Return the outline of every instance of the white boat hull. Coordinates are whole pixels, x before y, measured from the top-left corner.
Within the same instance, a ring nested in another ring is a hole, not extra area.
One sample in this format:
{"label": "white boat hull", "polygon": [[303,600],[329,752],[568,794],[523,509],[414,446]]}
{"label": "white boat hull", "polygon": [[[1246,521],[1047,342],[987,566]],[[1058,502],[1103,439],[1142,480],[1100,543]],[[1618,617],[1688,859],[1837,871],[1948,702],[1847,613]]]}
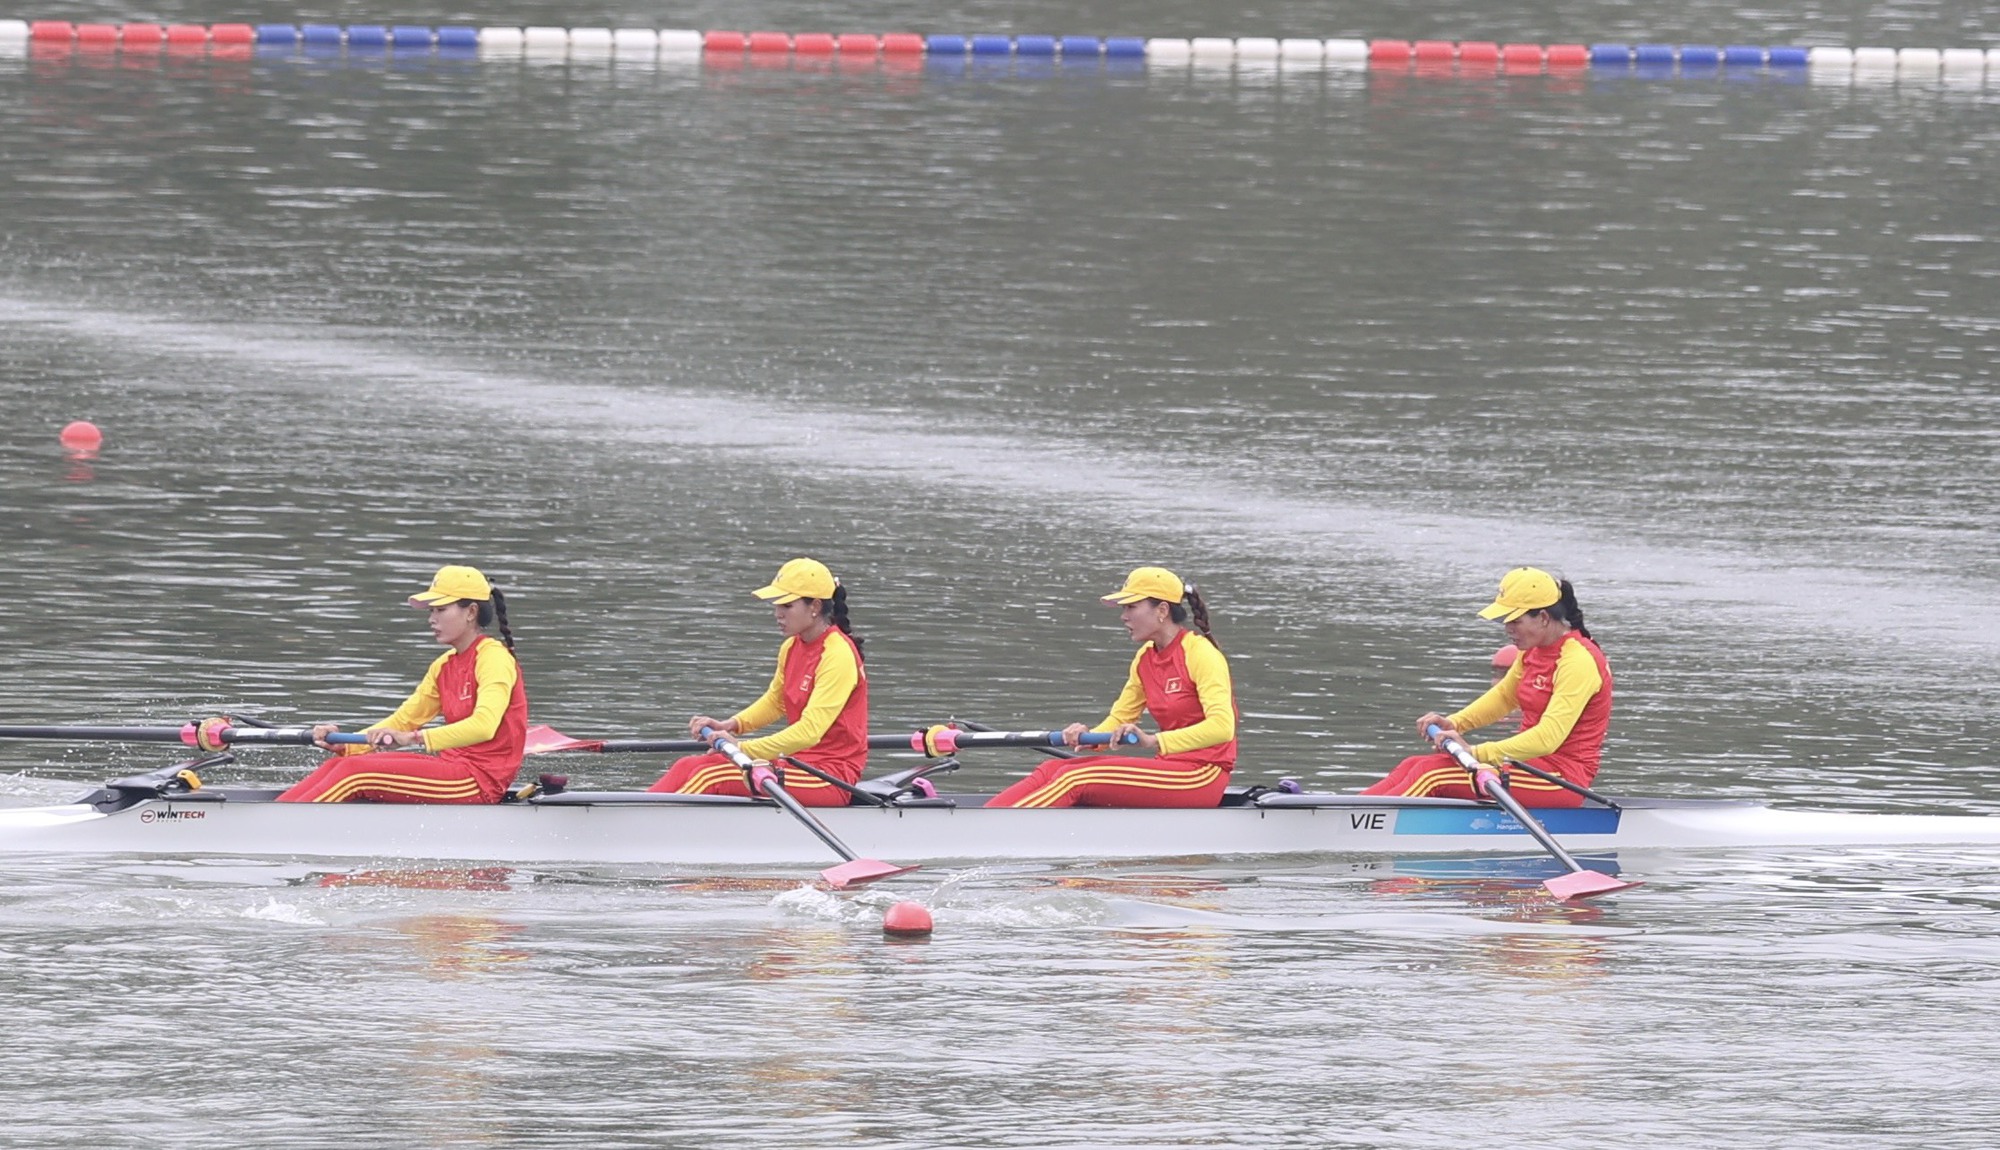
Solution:
{"label": "white boat hull", "polygon": [[[0,852],[22,853],[481,861],[501,863],[599,863],[689,865],[821,865],[835,861],[819,841],[781,809],[765,805],[684,805],[581,801],[566,795],[564,803],[478,806],[277,804],[273,802],[149,799],[107,814],[88,804],[0,810]],[[1059,810],[983,809],[977,806],[851,807],[815,811],[824,824],[861,856],[901,862],[1130,859],[1289,855],[1533,854],[1539,847],[1512,819],[1492,807],[1328,796],[1283,796],[1294,805],[1185,810],[1076,808]],[[2000,818],[1847,813],[1776,809],[1754,804],[1631,800],[1622,808],[1539,812],[1557,837],[1575,853],[1661,849],[1888,844],[2000,844]]]}

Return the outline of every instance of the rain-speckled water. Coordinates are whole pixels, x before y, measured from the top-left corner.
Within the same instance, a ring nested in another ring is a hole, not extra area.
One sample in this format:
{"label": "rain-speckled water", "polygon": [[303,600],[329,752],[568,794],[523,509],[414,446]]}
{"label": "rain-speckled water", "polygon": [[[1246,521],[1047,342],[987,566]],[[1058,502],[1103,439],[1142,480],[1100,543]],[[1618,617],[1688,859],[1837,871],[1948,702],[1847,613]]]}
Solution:
{"label": "rain-speckled water", "polygon": [[[1096,598],[1134,564],[1164,562],[1203,583],[1245,709],[1241,780],[1355,788],[1414,750],[1409,719],[1475,692],[1498,634],[1471,616],[1508,565],[1538,562],[1572,577],[1619,676],[1607,788],[1865,810],[2000,813],[2000,651],[1995,86],[1787,83],[1774,76],[1449,78],[1104,68],[656,67],[620,62],[0,57],[0,722],[166,723],[232,709],[279,721],[376,718],[405,692],[433,650],[401,599],[443,561],[477,562],[508,590],[535,717],[575,734],[673,734],[687,714],[746,702],[768,677],[775,633],[748,591],[794,553],[824,557],[851,585],[880,730],[957,716],[1023,728],[1100,717],[1130,649]],[[1618,863],[1647,885],[1595,906],[1557,908],[1535,894],[1536,863],[1328,859],[938,868],[840,895],[789,872],[208,858],[0,859],[1,1146],[1990,1146],[2000,1134],[1993,996],[2000,979],[2000,856],[1981,848],[1628,853]],[[1649,10],[1595,0],[1524,8],[1192,4],[836,6],[809,2],[651,9],[116,9],[97,2],[25,17],[298,20],[1926,45],[1998,45],[2000,9],[1949,3]],[[15,805],[65,800],[110,772],[158,763],[140,747],[0,745],[0,799]],[[561,764],[590,787],[641,786],[663,762],[605,756]],[[878,917],[897,898],[935,908],[933,940],[885,943]],[[275,786],[312,759],[251,751],[220,777]],[[66,458],[54,433],[77,417],[106,430],[96,459]],[[998,786],[1033,762],[986,751],[967,781]]]}

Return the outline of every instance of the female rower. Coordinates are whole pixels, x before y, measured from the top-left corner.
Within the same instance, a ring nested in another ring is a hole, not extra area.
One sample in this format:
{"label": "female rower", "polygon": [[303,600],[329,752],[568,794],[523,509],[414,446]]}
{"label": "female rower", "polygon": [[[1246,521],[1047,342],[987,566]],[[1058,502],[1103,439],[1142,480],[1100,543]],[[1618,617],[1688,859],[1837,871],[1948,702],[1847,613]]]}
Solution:
{"label": "female rower", "polygon": [[[1153,758],[1106,755],[1052,759],[987,802],[990,807],[1122,806],[1127,807],[1213,807],[1219,805],[1236,758],[1236,712],[1228,663],[1210,636],[1207,609],[1195,587],[1164,568],[1142,567],[1131,571],[1122,587],[1103,600],[1121,608],[1121,620],[1139,648],[1130,665],[1127,683],[1105,719],[1090,730],[1110,733],[1116,746],[1130,733]],[[1074,722],[1062,731],[1069,745],[1077,746],[1086,725]],[[1148,711],[1160,729],[1158,736],[1141,730],[1135,720]]]}
{"label": "female rower", "polygon": [[[527,702],[510,630],[504,596],[475,567],[446,566],[439,569],[428,589],[408,599],[411,606],[427,610],[432,636],[450,650],[434,659],[420,685],[390,717],[364,730],[370,741],[364,746],[328,746],[324,736],[340,728],[332,723],[313,727],[316,744],[337,754],[278,798],[282,802],[490,803],[499,801],[519,770],[526,738]],[[494,642],[480,630],[496,621],[502,640]],[[419,729],[442,714],[444,725]]]}
{"label": "female rower", "polygon": [[[1589,786],[1597,771],[1612,705],[1613,679],[1604,655],[1591,638],[1571,584],[1536,568],[1510,570],[1501,582],[1497,599],[1478,613],[1484,618],[1503,620],[1508,638],[1520,652],[1504,676],[1474,702],[1449,717],[1429,712],[1417,721],[1420,733],[1434,724],[1465,742],[1479,762],[1503,768],[1509,759],[1525,762],[1581,786]],[[1479,799],[1466,772],[1450,755],[1440,752],[1406,758],[1387,778],[1363,790],[1361,794]],[[1582,805],[1582,795],[1524,772],[1508,779],[1509,790],[1528,807],[1572,807]],[[1500,720],[1519,707],[1521,731],[1493,742],[1473,743],[1461,734]]]}
{"label": "female rower", "polygon": [[[699,738],[705,729],[731,736],[751,732],[783,717],[789,725],[772,735],[740,741],[740,749],[782,771],[786,790],[806,806],[837,806],[849,803],[847,791],[783,762],[783,756],[792,756],[851,785],[858,781],[866,765],[869,714],[867,685],[860,640],[852,637],[846,590],[825,565],[807,557],[785,563],[771,583],[753,594],[772,603],[774,618],[785,638],[779,651],[777,668],[763,696],[726,720],[696,714],[689,722],[689,730]],[[718,753],[681,758],[649,789],[654,792],[750,796],[742,771]]]}

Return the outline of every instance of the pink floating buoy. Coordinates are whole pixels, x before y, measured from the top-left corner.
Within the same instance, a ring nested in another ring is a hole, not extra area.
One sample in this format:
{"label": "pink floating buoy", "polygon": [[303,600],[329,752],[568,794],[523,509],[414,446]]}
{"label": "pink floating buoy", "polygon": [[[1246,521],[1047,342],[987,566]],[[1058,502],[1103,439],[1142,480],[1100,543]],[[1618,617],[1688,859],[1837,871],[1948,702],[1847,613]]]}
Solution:
{"label": "pink floating buoy", "polygon": [[118,27],[107,24],[78,24],[75,28],[76,39],[80,44],[95,46],[109,46],[115,44],[118,38]]}
{"label": "pink floating buoy", "polygon": [[1511,43],[1503,46],[1501,52],[1503,65],[1509,68],[1524,68],[1539,69],[1543,60],[1543,49],[1539,44]]}
{"label": "pink floating buoy", "polygon": [[211,26],[210,32],[212,41],[217,44],[232,45],[249,45],[255,43],[255,31],[252,25],[239,23],[219,23]]}
{"label": "pink floating buoy", "polygon": [[934,931],[933,917],[921,904],[905,901],[893,904],[885,913],[883,920],[883,930],[886,935],[905,937],[929,935]]}
{"label": "pink floating buoy", "polygon": [[145,23],[128,23],[121,27],[120,35],[121,41],[126,48],[156,48],[165,42],[165,28],[159,24]]}
{"label": "pink floating buoy", "polygon": [[843,55],[863,55],[874,56],[880,48],[880,38],[872,34],[856,33],[844,33],[836,37],[837,50]]}
{"label": "pink floating buoy", "polygon": [[1411,60],[1412,48],[1409,42],[1401,40],[1375,40],[1369,42],[1369,61],[1375,65],[1405,65]]}
{"label": "pink floating buoy", "polygon": [[1499,45],[1493,42],[1461,42],[1458,46],[1458,60],[1462,67],[1468,65],[1489,67],[1497,64],[1499,57]]}
{"label": "pink floating buoy", "polygon": [[788,53],[792,47],[792,39],[788,34],[781,32],[760,31],[751,33],[748,39],[749,50],[753,53]]}
{"label": "pink floating buoy", "polygon": [[905,54],[923,55],[927,49],[923,35],[911,33],[888,33],[881,37],[881,49],[884,54],[896,55]]}
{"label": "pink floating buoy", "polygon": [[835,49],[835,39],[831,34],[809,33],[802,33],[794,36],[792,42],[793,51],[799,55],[831,55]]}
{"label": "pink floating buoy", "polygon": [[740,31],[712,30],[704,34],[703,47],[706,52],[742,52],[747,48],[748,37]]}
{"label": "pink floating buoy", "polygon": [[1452,61],[1456,57],[1457,47],[1453,42],[1445,41],[1419,40],[1413,44],[1413,54],[1419,63],[1436,63]]}
{"label": "pink floating buoy", "polygon": [[166,30],[166,39],[168,44],[183,47],[206,45],[209,38],[209,28],[203,25],[177,24],[168,26]]}
{"label": "pink floating buoy", "polygon": [[1551,68],[1578,68],[1587,67],[1589,63],[1589,50],[1584,44],[1551,44],[1546,49],[1546,64]]}
{"label": "pink floating buoy", "polygon": [[37,41],[48,41],[67,42],[73,39],[75,34],[75,26],[69,21],[37,20],[30,25],[30,39]]}
{"label": "pink floating buoy", "polygon": [[104,438],[101,430],[94,424],[85,420],[76,420],[64,426],[59,434],[59,440],[64,447],[79,450],[91,450],[100,447]]}

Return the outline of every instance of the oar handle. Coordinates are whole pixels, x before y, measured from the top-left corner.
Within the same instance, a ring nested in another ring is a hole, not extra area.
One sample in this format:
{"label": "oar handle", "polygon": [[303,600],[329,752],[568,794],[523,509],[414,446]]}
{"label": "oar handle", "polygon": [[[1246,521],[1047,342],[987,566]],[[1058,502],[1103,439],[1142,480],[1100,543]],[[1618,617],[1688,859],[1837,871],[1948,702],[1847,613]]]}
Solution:
{"label": "oar handle", "polygon": [[745,772],[747,783],[753,794],[761,794],[779,804],[803,824],[830,849],[848,862],[856,861],[858,856],[785,790],[782,777],[770,764],[753,758],[725,734],[710,728],[703,728],[700,734],[716,752],[722,754]]}
{"label": "oar handle", "polygon": [[1478,761],[1464,742],[1434,723],[1426,727],[1426,735],[1439,745],[1473,776],[1475,791],[1483,794],[1506,811],[1545,849],[1572,872],[1585,870],[1581,864],[1550,836],[1544,827],[1506,787],[1497,768]]}
{"label": "oar handle", "polygon": [[[1061,731],[971,731],[944,725],[914,732],[906,738],[909,748],[934,757],[954,754],[963,749],[984,746],[1064,747],[1069,744]],[[1129,733],[1115,740],[1109,732],[1084,732],[1079,737],[1079,744],[1087,746],[1136,745],[1139,741],[1137,735]],[[870,746],[879,745],[874,741],[882,736],[870,736]],[[894,747],[899,743],[881,744]]]}

